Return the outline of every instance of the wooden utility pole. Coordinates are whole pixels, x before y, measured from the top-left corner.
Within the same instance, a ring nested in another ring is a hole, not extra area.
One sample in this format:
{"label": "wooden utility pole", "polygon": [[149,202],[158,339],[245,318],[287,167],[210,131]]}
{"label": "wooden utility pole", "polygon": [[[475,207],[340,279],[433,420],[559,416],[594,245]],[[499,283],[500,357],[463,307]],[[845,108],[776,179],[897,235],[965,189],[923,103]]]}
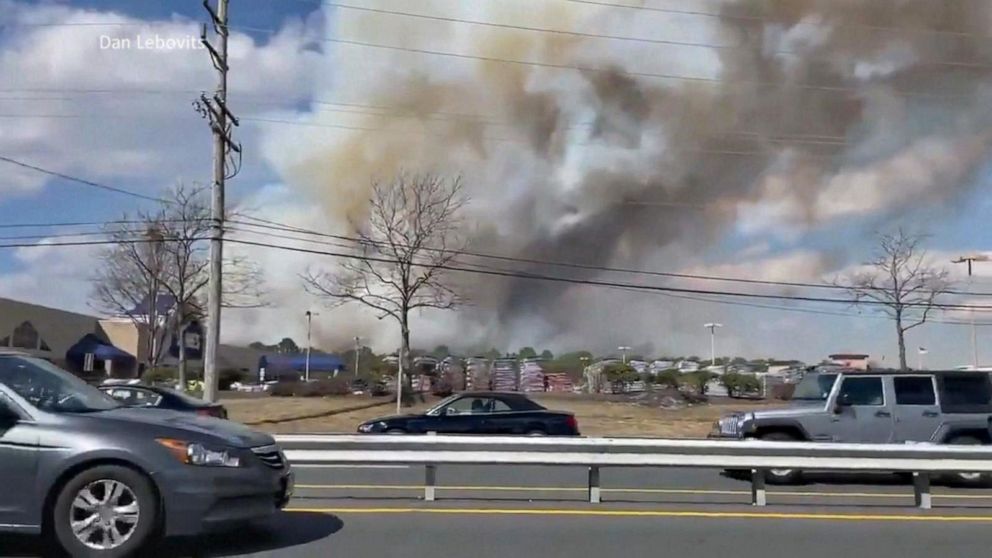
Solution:
{"label": "wooden utility pole", "polygon": [[213,402],[217,399],[218,380],[217,359],[220,337],[223,259],[223,237],[225,210],[225,181],[237,173],[240,159],[229,166],[228,159],[232,152],[240,158],[241,149],[231,138],[232,126],[238,126],[238,121],[227,107],[228,46],[228,0],[218,0],[216,12],[211,6],[210,0],[204,0],[203,4],[211,19],[217,38],[216,48],[207,39],[207,25],[202,27],[201,42],[209,53],[213,64],[218,73],[218,86],[212,98],[202,93],[196,104],[197,110],[209,121],[214,138],[213,170],[210,255],[207,314],[207,335],[204,357],[204,382],[203,399]]}

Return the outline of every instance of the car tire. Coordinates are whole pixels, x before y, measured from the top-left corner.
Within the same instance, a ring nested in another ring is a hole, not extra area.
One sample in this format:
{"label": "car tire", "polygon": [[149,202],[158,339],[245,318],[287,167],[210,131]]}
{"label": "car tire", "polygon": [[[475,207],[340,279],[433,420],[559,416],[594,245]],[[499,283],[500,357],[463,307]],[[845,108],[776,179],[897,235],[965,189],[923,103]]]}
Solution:
{"label": "car tire", "polygon": [[532,429],[526,432],[526,436],[533,437],[543,437],[549,435],[544,430],[540,429]]}
{"label": "car tire", "polygon": [[[777,485],[789,485],[800,484],[802,477],[802,471],[794,469],[769,469],[765,472],[767,484]],[[772,432],[759,436],[760,440],[765,441],[788,442],[793,442],[800,441],[794,436],[784,432]]]}
{"label": "car tire", "polygon": [[[103,465],[84,470],[71,479],[62,487],[53,506],[50,524],[60,546],[71,556],[86,558],[121,558],[134,555],[152,538],[159,521],[159,501],[151,481],[142,473],[126,467],[111,465]],[[73,520],[80,523],[90,520],[89,527],[73,527]],[[114,541],[113,536],[120,536],[122,540]]]}
{"label": "car tire", "polygon": [[385,434],[390,435],[403,435],[407,433],[404,429],[400,428],[390,428],[385,431]]}
{"label": "car tire", "polygon": [[[980,473],[953,473],[947,476],[947,482],[956,486],[981,488],[992,486],[992,475]],[[957,436],[946,442],[950,445],[986,445],[980,438],[964,435],[962,436]]]}

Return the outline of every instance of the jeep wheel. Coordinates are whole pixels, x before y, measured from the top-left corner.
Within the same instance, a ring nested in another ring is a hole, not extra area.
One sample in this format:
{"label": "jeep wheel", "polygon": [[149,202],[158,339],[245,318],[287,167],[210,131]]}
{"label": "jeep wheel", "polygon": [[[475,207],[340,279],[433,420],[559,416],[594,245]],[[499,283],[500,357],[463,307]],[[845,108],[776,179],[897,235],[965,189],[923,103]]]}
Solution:
{"label": "jeep wheel", "polygon": [[[792,469],[768,469],[766,472],[766,480],[768,484],[785,485],[798,484],[801,480],[802,473],[798,470]],[[761,441],[791,442],[800,441],[795,437],[785,432],[771,432],[758,437]]]}
{"label": "jeep wheel", "polygon": [[[992,475],[974,472],[960,472],[949,475],[948,480],[949,482],[958,486],[975,487],[987,487],[992,485]],[[948,444],[953,445],[985,445],[979,438],[969,436],[957,436],[949,441]]]}
{"label": "jeep wheel", "polygon": [[150,538],[158,521],[158,501],[151,483],[143,474],[129,468],[117,466],[98,466],[79,473],[62,488],[54,504],[51,525],[60,545],[73,557],[112,558],[126,557],[135,554]]}

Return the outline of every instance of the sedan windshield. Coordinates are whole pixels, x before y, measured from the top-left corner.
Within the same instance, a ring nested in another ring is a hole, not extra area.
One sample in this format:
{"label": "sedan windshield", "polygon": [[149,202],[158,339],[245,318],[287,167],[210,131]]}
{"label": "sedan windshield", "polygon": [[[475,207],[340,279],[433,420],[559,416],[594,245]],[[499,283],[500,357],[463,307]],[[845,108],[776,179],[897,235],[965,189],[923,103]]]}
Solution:
{"label": "sedan windshield", "polygon": [[828,397],[831,390],[838,375],[825,373],[811,372],[806,374],[796,386],[792,399],[803,401],[825,401]]}
{"label": "sedan windshield", "polygon": [[440,413],[441,409],[445,407],[452,402],[463,396],[459,395],[453,395],[448,397],[441,401],[431,408],[426,411],[426,414],[431,415],[435,415]]}
{"label": "sedan windshield", "polygon": [[0,382],[40,410],[56,413],[80,413],[102,411],[121,407],[116,401],[72,374],[59,368],[44,360],[28,357],[9,356],[0,358]]}

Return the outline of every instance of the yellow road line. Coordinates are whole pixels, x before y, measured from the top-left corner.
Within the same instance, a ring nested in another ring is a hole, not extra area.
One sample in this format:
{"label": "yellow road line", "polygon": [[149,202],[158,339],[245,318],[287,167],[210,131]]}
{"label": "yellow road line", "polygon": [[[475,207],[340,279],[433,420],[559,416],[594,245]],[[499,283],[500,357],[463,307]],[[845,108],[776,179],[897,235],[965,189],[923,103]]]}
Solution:
{"label": "yellow road line", "polygon": [[359,514],[429,514],[474,515],[533,515],[566,516],[627,517],[706,518],[717,519],[763,519],[796,520],[926,522],[971,522],[992,523],[992,516],[868,514],[796,513],[768,512],[718,512],[696,511],[634,510],[534,509],[436,508],[292,508],[285,511],[294,513]]}
{"label": "yellow road line", "polygon": [[[442,491],[523,492],[587,492],[587,487],[502,486],[436,486],[435,490]],[[682,489],[636,488],[601,488],[601,493],[630,493],[688,495],[707,495],[750,496],[750,491],[738,490]],[[841,497],[864,498],[912,498],[912,493],[856,492],[788,491],[769,491],[768,496],[805,497]],[[295,488],[318,490],[399,490],[422,491],[426,488],[421,485],[378,485],[344,484],[329,485],[315,484],[298,484]],[[932,498],[968,500],[992,500],[992,492],[983,495],[971,494],[933,494]]]}

